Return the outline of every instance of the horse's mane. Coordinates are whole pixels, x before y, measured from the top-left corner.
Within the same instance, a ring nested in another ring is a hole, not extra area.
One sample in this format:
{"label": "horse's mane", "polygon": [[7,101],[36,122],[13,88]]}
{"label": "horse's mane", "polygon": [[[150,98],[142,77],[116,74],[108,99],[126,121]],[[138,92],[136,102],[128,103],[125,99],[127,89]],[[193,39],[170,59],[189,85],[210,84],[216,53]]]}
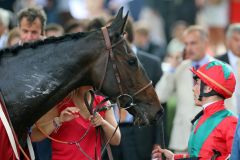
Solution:
{"label": "horse's mane", "polygon": [[34,41],[36,42],[25,43],[21,45],[16,45],[9,48],[5,48],[1,50],[0,51],[0,57],[8,53],[16,54],[21,50],[26,49],[33,48],[33,49],[43,45],[48,44],[54,43],[67,41],[75,39],[79,39],[80,38],[85,37],[91,33],[95,31],[89,31],[91,32],[81,32],[77,33],[67,34],[63,36],[57,37],[50,37],[46,39],[42,40]]}

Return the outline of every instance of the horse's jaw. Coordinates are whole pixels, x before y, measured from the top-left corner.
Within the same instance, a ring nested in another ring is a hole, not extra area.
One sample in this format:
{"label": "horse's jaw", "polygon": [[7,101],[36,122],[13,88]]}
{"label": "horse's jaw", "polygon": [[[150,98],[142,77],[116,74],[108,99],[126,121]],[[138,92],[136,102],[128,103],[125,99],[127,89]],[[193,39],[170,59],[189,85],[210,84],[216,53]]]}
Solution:
{"label": "horse's jaw", "polygon": [[[160,108],[157,112],[153,111],[148,112],[143,108],[145,107],[136,106],[135,107],[128,109],[128,112],[132,114],[134,117],[134,125],[142,126],[156,124],[154,123],[158,123],[162,120],[163,112],[164,112],[162,107],[160,107]],[[149,105],[148,108],[150,108]]]}

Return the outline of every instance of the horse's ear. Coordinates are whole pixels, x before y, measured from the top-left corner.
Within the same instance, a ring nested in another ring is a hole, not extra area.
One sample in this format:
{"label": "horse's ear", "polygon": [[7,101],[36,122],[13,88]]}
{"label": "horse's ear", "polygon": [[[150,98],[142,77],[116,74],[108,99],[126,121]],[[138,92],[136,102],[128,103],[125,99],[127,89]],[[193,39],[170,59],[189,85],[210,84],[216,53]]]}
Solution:
{"label": "horse's ear", "polygon": [[110,28],[110,35],[114,35],[118,34],[119,35],[123,34],[123,33],[125,26],[128,16],[129,11],[128,13],[127,11],[127,13],[123,18],[123,7],[121,7],[116,17],[113,21]]}

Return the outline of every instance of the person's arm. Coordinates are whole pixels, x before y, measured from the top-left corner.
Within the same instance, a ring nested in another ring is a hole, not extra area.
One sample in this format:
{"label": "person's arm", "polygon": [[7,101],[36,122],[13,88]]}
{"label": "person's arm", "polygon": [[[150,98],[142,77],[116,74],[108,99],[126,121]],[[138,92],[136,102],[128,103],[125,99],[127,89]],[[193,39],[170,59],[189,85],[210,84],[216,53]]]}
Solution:
{"label": "person's arm", "polygon": [[[57,108],[55,107],[52,109],[38,120],[36,123],[41,129],[45,134],[49,135],[54,131],[55,131],[60,127],[63,122],[69,121],[77,117],[79,117],[79,109],[75,107],[68,107],[65,109],[59,114]],[[31,139],[35,142],[43,140],[45,138],[46,138],[38,128],[34,125],[32,128]]]}
{"label": "person's arm", "polygon": [[155,90],[158,96],[161,103],[163,103],[167,102],[167,101],[173,93],[175,89],[175,77],[174,73],[169,73],[165,72],[162,77],[158,82],[155,87]]}
{"label": "person's arm", "polygon": [[32,127],[31,138],[33,142],[35,142],[43,140],[45,138],[46,138],[39,130],[36,126],[35,124],[39,125],[37,126],[39,127],[48,135],[52,133],[54,131],[55,127],[53,123],[54,116],[55,117],[59,116],[58,115],[56,108],[55,106],[53,109],[52,109],[40,118]]}
{"label": "person's arm", "polygon": [[[106,111],[104,119],[103,120],[102,116],[98,113],[97,112],[95,116],[90,116],[89,121],[94,125],[92,126],[98,127],[96,126],[101,126],[105,134],[107,140],[108,139],[112,136],[112,135],[114,131],[117,126],[117,123],[114,116],[113,110],[112,108]],[[120,144],[121,136],[119,127],[112,138],[109,143],[112,145],[118,145]]]}
{"label": "person's arm", "polygon": [[182,159],[189,158],[189,154],[175,154],[169,150],[165,149],[163,149],[158,145],[154,145],[152,153],[152,160],[162,160],[162,156],[164,155],[166,159],[167,160],[173,160]]}
{"label": "person's arm", "polygon": [[226,126],[224,132],[226,142],[226,146],[227,146],[226,150],[230,155],[231,153],[233,144],[234,136],[236,131],[237,125],[237,118],[233,116],[232,117],[230,116],[226,118],[225,121],[226,123],[227,121],[229,122],[224,124],[227,124],[223,126]]}

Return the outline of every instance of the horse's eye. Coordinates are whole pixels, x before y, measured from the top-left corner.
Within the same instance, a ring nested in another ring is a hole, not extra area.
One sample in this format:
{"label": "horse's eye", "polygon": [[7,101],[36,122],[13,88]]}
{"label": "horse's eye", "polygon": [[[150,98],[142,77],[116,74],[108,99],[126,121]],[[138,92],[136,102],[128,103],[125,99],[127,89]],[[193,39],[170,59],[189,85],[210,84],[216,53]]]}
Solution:
{"label": "horse's eye", "polygon": [[136,58],[132,58],[128,60],[128,64],[131,65],[136,65],[137,63],[137,59]]}

